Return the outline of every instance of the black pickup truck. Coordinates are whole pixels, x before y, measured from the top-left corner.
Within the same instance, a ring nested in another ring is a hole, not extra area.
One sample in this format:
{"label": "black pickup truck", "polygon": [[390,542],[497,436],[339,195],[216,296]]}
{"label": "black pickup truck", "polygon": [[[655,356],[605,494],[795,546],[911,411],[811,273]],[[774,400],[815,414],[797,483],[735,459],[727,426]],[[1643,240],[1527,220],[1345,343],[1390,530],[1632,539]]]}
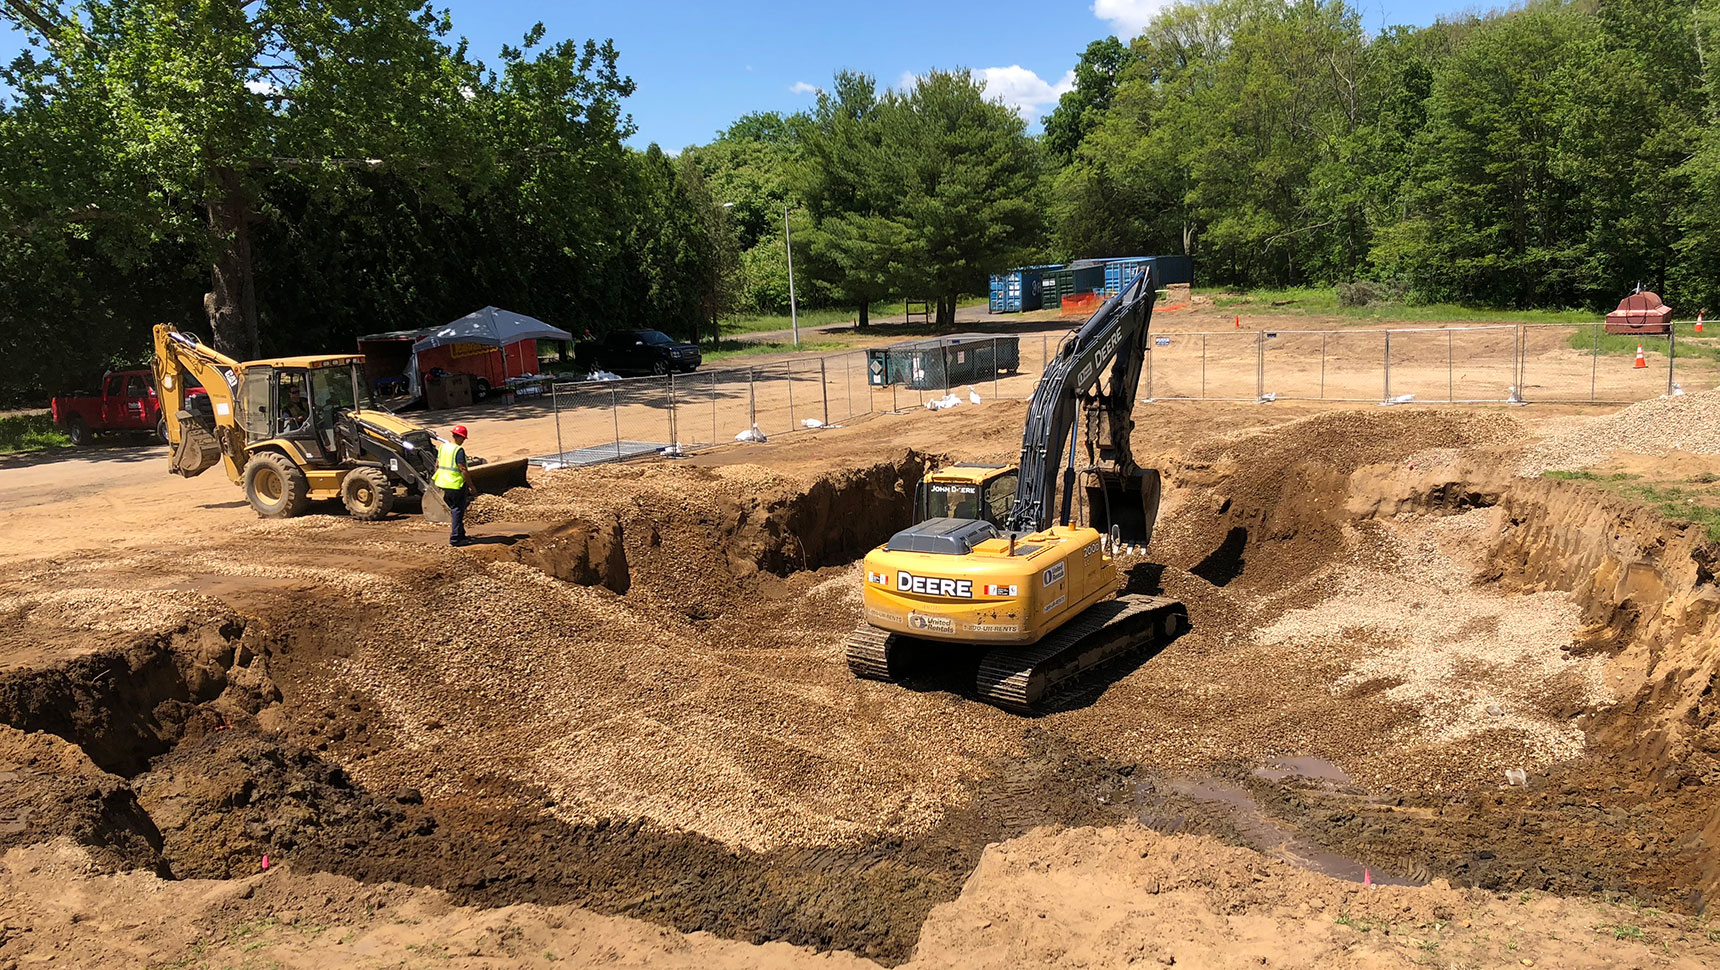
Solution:
{"label": "black pickup truck", "polygon": [[657,330],[619,330],[609,332],[597,340],[577,343],[575,347],[575,362],[578,367],[599,368],[614,372],[646,372],[663,376],[674,371],[691,372],[700,365],[703,356],[696,345],[676,341]]}

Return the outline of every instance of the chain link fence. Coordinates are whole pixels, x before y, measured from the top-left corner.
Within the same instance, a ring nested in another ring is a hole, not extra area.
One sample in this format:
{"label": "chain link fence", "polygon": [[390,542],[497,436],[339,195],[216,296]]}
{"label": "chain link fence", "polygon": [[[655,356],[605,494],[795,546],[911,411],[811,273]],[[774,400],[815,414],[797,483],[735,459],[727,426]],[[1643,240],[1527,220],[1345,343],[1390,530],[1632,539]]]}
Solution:
{"label": "chain link fence", "polygon": [[[1140,391],[1147,400],[1261,401],[1290,400],[1365,403],[1627,403],[1673,392],[1720,387],[1720,348],[1700,338],[1612,336],[1595,325],[1499,325],[1439,328],[1158,332],[1150,338]],[[936,338],[891,347],[730,366],[671,376],[553,383],[548,395],[555,422],[555,453],[534,460],[549,466],[584,465],[670,451],[686,452],[756,434],[768,437],[847,422],[862,415],[984,400],[1027,400],[1066,332],[1020,335],[976,335]],[[1644,350],[1640,367],[1633,351],[1639,342]]]}

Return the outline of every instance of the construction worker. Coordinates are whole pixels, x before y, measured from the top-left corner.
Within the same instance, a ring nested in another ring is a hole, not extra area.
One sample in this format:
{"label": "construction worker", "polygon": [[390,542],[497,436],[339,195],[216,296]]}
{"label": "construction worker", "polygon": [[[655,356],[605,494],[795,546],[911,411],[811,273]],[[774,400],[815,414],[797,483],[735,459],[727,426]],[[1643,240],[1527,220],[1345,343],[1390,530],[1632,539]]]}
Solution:
{"label": "construction worker", "polygon": [[451,517],[450,545],[455,547],[464,546],[468,541],[464,528],[464,516],[472,490],[467,477],[468,465],[463,445],[467,437],[467,428],[460,424],[451,429],[452,442],[444,441],[439,444],[436,472],[432,484],[441,489]]}

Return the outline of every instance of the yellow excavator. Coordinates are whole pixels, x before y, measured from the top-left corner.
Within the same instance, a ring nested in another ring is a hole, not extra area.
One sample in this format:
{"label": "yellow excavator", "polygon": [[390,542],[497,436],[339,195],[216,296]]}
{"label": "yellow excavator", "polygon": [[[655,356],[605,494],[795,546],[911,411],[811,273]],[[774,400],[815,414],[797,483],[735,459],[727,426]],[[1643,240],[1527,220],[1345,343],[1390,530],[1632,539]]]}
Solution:
{"label": "yellow excavator", "polygon": [[[1118,557],[1145,551],[1157,519],[1161,485],[1159,472],[1136,467],[1130,445],[1132,418],[1155,296],[1155,275],[1150,267],[1061,342],[1030,402],[1020,458],[1016,465],[958,464],[932,472],[918,485],[914,523],[865,556],[864,620],[847,641],[847,662],[857,678],[897,680],[910,670],[980,652],[972,690],[984,701],[1023,714],[1041,709],[1091,669],[1148,644],[1172,638],[1188,626],[1187,607],[1172,598],[1118,594]],[[1076,466],[1078,416],[1085,416],[1085,464]],[[1086,524],[1076,524],[1076,505],[1085,506]]]}
{"label": "yellow excavator", "polygon": [[[248,500],[261,517],[282,518],[304,514],[312,501],[340,499],[353,517],[372,521],[388,517],[399,493],[421,495],[425,517],[446,522],[448,514],[439,489],[430,486],[436,465],[437,438],[431,431],[372,405],[362,355],[321,355],[238,362],[206,346],[194,335],[163,324],[154,327],[154,373],[166,423],[171,473],[191,478],[220,463],[231,481],[243,487]],[[467,478],[478,492],[497,493],[526,485],[526,459],[484,464],[475,459]],[[205,394],[188,394],[200,384]]]}

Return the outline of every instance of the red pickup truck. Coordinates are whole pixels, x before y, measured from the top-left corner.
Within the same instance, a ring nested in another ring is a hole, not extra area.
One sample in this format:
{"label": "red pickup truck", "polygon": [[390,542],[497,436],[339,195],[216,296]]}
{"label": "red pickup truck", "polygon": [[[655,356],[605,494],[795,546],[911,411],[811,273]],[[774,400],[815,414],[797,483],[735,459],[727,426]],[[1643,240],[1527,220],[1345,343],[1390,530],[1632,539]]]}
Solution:
{"label": "red pickup truck", "polygon": [[[50,403],[54,425],[65,431],[76,445],[87,445],[98,432],[152,432],[164,443],[167,439],[167,429],[154,385],[152,372],[146,369],[109,372],[103,377],[99,390],[54,397]],[[194,387],[188,394],[195,396],[201,389]]]}

